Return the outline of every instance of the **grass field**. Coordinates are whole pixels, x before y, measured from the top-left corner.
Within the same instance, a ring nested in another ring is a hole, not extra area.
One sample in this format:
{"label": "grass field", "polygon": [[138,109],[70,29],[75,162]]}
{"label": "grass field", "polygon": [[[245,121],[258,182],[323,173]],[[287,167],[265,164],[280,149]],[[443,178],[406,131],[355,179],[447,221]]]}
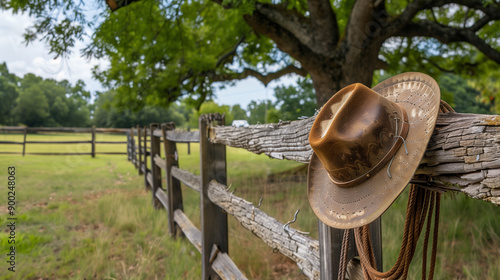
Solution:
{"label": "grass field", "polygon": [[[7,212],[7,187],[1,193],[0,246],[3,257],[0,267],[0,279],[199,279],[201,271],[200,253],[186,240],[169,238],[167,231],[166,212],[153,210],[150,193],[144,192],[144,178],[140,176],[125,156],[98,155],[95,159],[88,156],[38,156],[0,155],[0,177],[7,185],[7,166],[15,166],[17,171],[16,180],[17,219],[16,228],[16,273],[9,272],[6,261],[8,245]],[[438,259],[435,279],[500,279],[500,209],[488,203],[467,198],[460,194],[455,197],[447,194],[442,202]],[[299,167],[298,163],[275,160],[238,149],[228,148],[228,180],[237,195],[256,203],[263,196],[262,210],[284,222],[291,220],[296,209],[301,209],[297,222],[292,227],[309,232],[317,239],[317,220],[308,205],[305,182],[285,181],[268,183],[267,175]],[[229,217],[230,256],[249,279],[304,279],[296,265],[267,246],[251,233],[243,229],[234,218]],[[394,263],[400,246],[407,194],[403,193],[383,217],[384,268],[388,269]],[[198,145],[191,145],[191,155],[187,155],[187,145],[179,144],[180,167],[199,175]],[[183,188],[184,209],[194,223],[199,226],[199,194],[187,188]],[[91,146],[33,145],[26,146],[30,152],[80,150],[85,152]],[[88,135],[28,135],[31,140],[46,140],[44,136],[59,141],[70,140],[84,140]],[[410,279],[420,279],[421,251],[418,248],[410,273]],[[97,141],[124,141],[124,136],[100,135]],[[98,146],[98,150],[125,151],[125,145]],[[22,135],[0,135],[0,141],[21,141]],[[0,145],[0,152],[20,147]]]}

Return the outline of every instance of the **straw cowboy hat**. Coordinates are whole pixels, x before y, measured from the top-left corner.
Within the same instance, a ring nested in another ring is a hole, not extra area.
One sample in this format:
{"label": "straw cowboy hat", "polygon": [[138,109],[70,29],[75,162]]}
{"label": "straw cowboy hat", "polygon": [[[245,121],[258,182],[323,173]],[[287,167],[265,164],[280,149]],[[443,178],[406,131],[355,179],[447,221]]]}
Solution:
{"label": "straw cowboy hat", "polygon": [[421,73],[410,72],[397,75],[382,82],[371,89],[361,84],[354,84],[341,89],[322,107],[314,122],[309,135],[309,142],[314,152],[309,164],[308,177],[308,198],[314,212],[321,221],[334,228],[347,229],[359,227],[370,223],[383,214],[408,184],[418,167],[434,129],[438,115],[440,102],[440,90],[436,81],[429,76]]}

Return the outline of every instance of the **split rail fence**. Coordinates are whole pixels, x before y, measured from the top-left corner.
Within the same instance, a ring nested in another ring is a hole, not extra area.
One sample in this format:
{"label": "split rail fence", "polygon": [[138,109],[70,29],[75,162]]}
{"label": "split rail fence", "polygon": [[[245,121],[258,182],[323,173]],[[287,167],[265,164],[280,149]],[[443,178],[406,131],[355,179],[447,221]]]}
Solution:
{"label": "split rail fence", "polygon": [[[202,254],[202,279],[246,279],[228,255],[228,235],[227,214],[232,215],[247,229],[251,231],[268,245],[296,262],[304,274],[311,279],[336,279],[340,254],[341,231],[329,227],[319,222],[319,241],[307,236],[270,216],[251,203],[231,193],[226,185],[226,146],[242,148],[255,153],[263,153],[273,158],[292,160],[308,164],[312,151],[308,143],[308,134],[315,117],[304,120],[239,128],[224,126],[224,115],[210,114],[199,117],[199,131],[177,131],[172,123],[162,124],[152,124],[148,127],[131,129],[128,144],[128,158],[144,177],[146,189],[152,191],[152,203],[155,208],[164,207],[167,211],[170,236],[184,235]],[[427,175],[433,184],[428,186],[438,191],[455,190],[474,198],[500,205],[500,116],[448,113],[439,115],[436,127],[417,174]],[[176,143],[188,143],[197,142],[200,146],[200,176],[178,168],[178,156]],[[181,182],[200,194],[201,229],[196,228],[183,211]],[[349,261],[348,274],[349,279],[363,279],[359,264]],[[380,220],[372,224],[375,238],[380,240]],[[380,260],[377,264],[381,267],[381,242],[374,244],[374,250]],[[162,173],[165,173],[166,186],[162,186]],[[163,143],[164,155],[160,154]],[[349,259],[356,253],[351,251]],[[134,134],[138,136],[136,144]]]}
{"label": "split rail fence", "polygon": [[[96,141],[96,134],[110,134],[129,135],[129,129],[107,128],[80,128],[58,127],[11,127],[7,126],[5,127],[0,127],[0,133],[7,134],[23,134],[23,141],[0,141],[0,145],[22,145],[22,152],[4,151],[0,151],[0,154],[8,154],[37,155],[90,155],[94,158],[96,154],[102,154],[125,155],[127,152],[96,152],[96,145],[101,144],[114,144],[123,145],[128,143],[128,141]],[[86,153],[78,152],[70,152],[65,153],[61,152],[26,152],[26,144],[86,144],[90,145],[90,152]],[[49,135],[55,133],[87,133],[91,134],[91,140],[67,141],[30,141],[26,139],[29,134],[45,134]]]}

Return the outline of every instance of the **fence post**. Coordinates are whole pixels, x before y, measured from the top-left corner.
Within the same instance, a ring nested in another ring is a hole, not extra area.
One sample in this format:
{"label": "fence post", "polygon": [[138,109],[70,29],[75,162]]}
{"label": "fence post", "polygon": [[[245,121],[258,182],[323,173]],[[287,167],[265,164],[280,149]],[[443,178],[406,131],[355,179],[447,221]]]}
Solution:
{"label": "fence post", "polygon": [[131,162],[133,163],[134,167],[138,167],[136,165],[136,159],[135,154],[136,156],[135,149],[135,141],[134,136],[133,127],[132,127],[129,132],[130,141],[131,151]]}
{"label": "fence post", "polygon": [[[175,124],[171,122],[172,123],[165,123],[161,125],[164,148],[165,152],[166,172],[166,179],[167,189],[168,203],[167,207],[169,227],[169,231],[170,235],[175,237],[178,229],[174,221],[174,211],[178,209],[183,210],[182,190],[180,181],[172,176],[171,171],[173,166],[178,167],[178,153],[176,147],[176,143],[167,139],[167,135],[166,130],[175,130]],[[181,229],[178,231],[181,235],[182,233]]]}
{"label": "fence post", "polygon": [[142,138],[141,140],[142,134],[141,126],[137,125],[138,147],[138,154],[139,152],[138,158],[139,156],[138,165],[138,174],[141,175],[143,174],[142,166],[143,162],[142,149]]}
{"label": "fence post", "polygon": [[133,134],[132,135],[132,142],[133,160],[134,166],[137,170],[138,168],[138,154],[137,147],[135,141],[135,133],[134,135],[133,130],[134,129],[132,126],[131,130]]}
{"label": "fence post", "polygon": [[200,209],[201,213],[202,255],[202,279],[220,279],[211,267],[211,260],[213,260],[211,253],[214,244],[222,252],[228,252],[228,229],[227,214],[223,212],[221,208],[209,200],[208,195],[208,183],[213,180],[225,185],[227,184],[226,167],[226,147],[222,144],[214,144],[209,141],[209,129],[213,122],[217,122],[221,125],[224,125],[224,116],[219,114],[200,115],[199,122],[200,141],[201,201]]}
{"label": "fence post", "polygon": [[91,155],[93,159],[95,156],[95,126],[92,126],[92,130],[91,131],[92,135],[91,146]]}
{"label": "fence post", "polygon": [[[190,146],[190,142],[188,142],[187,145],[187,154],[190,155],[191,154],[190,151],[191,151]],[[189,133],[191,129],[189,126],[187,130]]]}
{"label": "fence post", "polygon": [[162,205],[156,196],[156,191],[162,188],[161,177],[161,168],[156,164],[155,159],[156,155],[160,156],[160,137],[156,137],[154,134],[154,130],[160,126],[157,124],[150,124],[150,136],[151,146],[150,161],[152,180],[152,204],[155,209],[161,209]]}
{"label": "fence post", "polygon": [[[320,255],[320,280],[334,280],[338,279],[338,275],[343,235],[344,230],[332,228],[319,221],[319,229]],[[382,257],[381,224],[381,219],[380,217],[370,224],[370,234],[376,262],[377,270],[381,272],[383,268]],[[353,257],[358,255],[354,239],[354,233],[351,229],[350,236],[351,236],[348,254],[347,261],[351,260]]]}
{"label": "fence post", "polygon": [[149,184],[147,179],[147,175],[149,171],[147,167],[147,159],[148,155],[147,144],[147,126],[144,126],[143,131],[143,146],[144,154],[143,152],[144,158],[144,172],[145,190],[148,191],[149,191],[149,187],[148,189]]}
{"label": "fence post", "polygon": [[23,157],[25,156],[25,152],[26,142],[27,132],[28,128],[26,127],[24,128],[24,132],[23,147],[22,155]]}
{"label": "fence post", "polygon": [[130,132],[129,132],[126,134],[127,138],[127,160],[130,161],[131,161],[131,141]]}

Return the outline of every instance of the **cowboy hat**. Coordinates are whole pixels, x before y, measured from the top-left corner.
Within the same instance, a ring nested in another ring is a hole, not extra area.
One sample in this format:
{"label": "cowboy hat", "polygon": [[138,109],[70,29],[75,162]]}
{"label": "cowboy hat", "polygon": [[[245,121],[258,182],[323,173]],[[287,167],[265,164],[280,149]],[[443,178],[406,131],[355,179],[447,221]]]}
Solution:
{"label": "cowboy hat", "polygon": [[413,176],[423,156],[432,133],[438,116],[440,100],[440,90],[436,81],[429,76],[421,73],[410,72],[397,75],[382,82],[371,89],[361,84],[354,84],[341,89],[322,107],[313,124],[309,136],[309,142],[314,152],[309,163],[307,184],[309,202],[316,216],[324,223],[334,228],[347,229],[359,227],[370,223],[383,214],[404,189]]}

